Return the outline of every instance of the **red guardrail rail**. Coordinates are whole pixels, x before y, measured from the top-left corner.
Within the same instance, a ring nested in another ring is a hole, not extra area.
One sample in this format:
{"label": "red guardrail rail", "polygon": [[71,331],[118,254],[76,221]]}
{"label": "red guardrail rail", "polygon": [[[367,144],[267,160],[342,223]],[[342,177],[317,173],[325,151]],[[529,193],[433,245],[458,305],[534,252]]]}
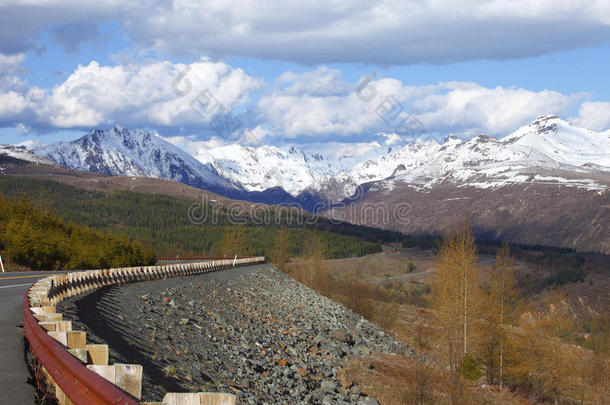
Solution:
{"label": "red guardrail rail", "polygon": [[48,335],[46,331],[39,326],[30,309],[28,295],[29,288],[23,298],[23,314],[25,334],[32,349],[40,362],[51,376],[54,381],[75,404],[108,405],[106,404],[138,405],[139,401],[96,373],[83,366],[78,360],[65,350],[61,344]]}

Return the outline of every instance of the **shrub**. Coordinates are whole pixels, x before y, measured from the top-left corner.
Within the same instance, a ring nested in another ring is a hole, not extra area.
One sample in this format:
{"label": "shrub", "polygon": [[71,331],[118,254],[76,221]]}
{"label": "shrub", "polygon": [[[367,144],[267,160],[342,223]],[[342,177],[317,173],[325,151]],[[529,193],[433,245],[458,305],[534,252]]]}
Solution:
{"label": "shrub", "polygon": [[481,366],[480,362],[474,357],[470,355],[466,355],[461,359],[460,366],[460,374],[465,378],[469,380],[475,381],[479,379],[482,375]]}

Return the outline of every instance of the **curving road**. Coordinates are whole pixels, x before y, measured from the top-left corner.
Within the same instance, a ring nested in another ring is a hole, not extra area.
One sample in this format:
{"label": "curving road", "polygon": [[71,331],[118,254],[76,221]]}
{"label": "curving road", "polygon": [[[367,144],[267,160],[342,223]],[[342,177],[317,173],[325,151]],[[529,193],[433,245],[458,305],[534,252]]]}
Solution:
{"label": "curving road", "polygon": [[66,272],[9,272],[0,274],[0,404],[6,404],[25,405],[34,404],[35,387],[30,383],[30,375],[24,359],[24,352],[23,335],[21,327],[23,322],[22,315],[22,303],[23,297],[29,286],[40,278],[53,274],[58,274]]}

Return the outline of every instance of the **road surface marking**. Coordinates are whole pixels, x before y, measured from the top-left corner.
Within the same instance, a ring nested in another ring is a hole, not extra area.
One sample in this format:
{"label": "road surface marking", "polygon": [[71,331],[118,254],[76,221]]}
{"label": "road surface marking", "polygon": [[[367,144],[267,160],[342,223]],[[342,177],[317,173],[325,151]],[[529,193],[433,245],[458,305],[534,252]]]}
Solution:
{"label": "road surface marking", "polygon": [[0,289],[5,288],[17,287],[24,286],[28,286],[32,284],[33,283],[28,283],[26,284],[11,285],[7,286],[0,286]]}
{"label": "road surface marking", "polygon": [[26,278],[32,278],[36,277],[41,278],[47,277],[47,275],[28,275],[26,276],[22,276],[4,277],[0,277],[0,280],[19,279]]}

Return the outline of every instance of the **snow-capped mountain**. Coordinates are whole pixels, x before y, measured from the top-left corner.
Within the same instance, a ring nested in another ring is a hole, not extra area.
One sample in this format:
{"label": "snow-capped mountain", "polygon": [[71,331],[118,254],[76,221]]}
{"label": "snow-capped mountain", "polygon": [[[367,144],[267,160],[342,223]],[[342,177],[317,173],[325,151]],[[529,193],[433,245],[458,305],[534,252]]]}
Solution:
{"label": "snow-capped mountain", "polygon": [[[460,221],[467,220],[478,238],[567,247],[610,254],[610,218],[608,211],[610,200],[610,131],[598,133],[573,126],[555,116],[544,116],[501,139],[479,136],[466,141],[451,136],[441,143],[431,141],[410,144],[392,153],[364,162],[352,171],[331,178],[335,185],[344,186],[343,193],[353,195],[320,214],[334,219],[408,233],[442,235]],[[377,180],[363,182],[353,189],[358,182],[368,178]]]}
{"label": "snow-capped mountain", "polygon": [[[429,187],[442,182],[450,182],[482,188],[497,187],[505,184],[536,181],[543,182],[559,182],[565,185],[590,189],[605,189],[607,185],[598,183],[596,179],[599,173],[610,173],[610,131],[599,133],[575,127],[555,116],[541,116],[531,124],[523,127],[501,139],[480,135],[467,141],[451,136],[441,143],[434,141],[416,141],[390,151],[381,146],[367,154],[374,157],[360,161],[352,159],[331,159],[318,154],[312,155],[294,148],[287,151],[271,146],[245,147],[236,144],[199,151],[196,157],[201,162],[213,166],[219,174],[251,191],[260,191],[273,187],[281,187],[295,198],[304,193],[318,195],[326,199],[337,201],[353,195],[359,186],[365,183],[385,180],[384,186],[391,188],[395,181]],[[548,171],[553,171],[555,176],[548,176]],[[544,169],[546,175],[542,175],[540,169]]]}
{"label": "snow-capped mountain", "polygon": [[0,156],[7,156],[28,162],[37,164],[54,165],[58,164],[49,159],[38,155],[33,152],[28,148],[35,144],[28,142],[24,144],[13,145],[5,144],[0,144]]}
{"label": "snow-capped mountain", "polygon": [[[229,197],[265,203],[299,203],[308,210],[323,201],[331,204],[353,196],[362,184],[373,184],[378,189],[392,190],[398,184],[407,184],[426,189],[445,184],[491,189],[510,184],[549,183],[590,190],[602,191],[610,188],[610,131],[596,132],[574,126],[556,116],[541,116],[533,122],[500,139],[482,135],[464,141],[451,135],[442,142],[419,140],[389,149],[381,145],[368,151],[362,159],[354,156],[328,157],[294,148],[284,150],[274,146],[246,147],[234,144],[201,150],[193,157],[152,132],[139,129],[129,130],[118,126],[106,131],[95,129],[76,141],[43,146],[29,145],[37,154],[69,168],[119,176],[155,177],[172,180],[223,194]],[[31,153],[21,148],[11,147],[12,153]]]}
{"label": "snow-capped mountain", "polygon": [[118,126],[106,131],[97,129],[72,142],[63,142],[35,148],[36,154],[46,157],[70,169],[81,170],[116,176],[149,177],[166,179],[218,192],[239,189],[234,184],[222,177],[211,167],[201,163],[189,154],[171,144],[156,134],[141,129],[129,130]]}
{"label": "snow-capped mountain", "polygon": [[211,165],[222,176],[242,186],[249,191],[262,191],[274,187],[280,187],[294,197],[313,184],[323,175],[330,176],[334,174],[333,167],[321,154],[310,154],[293,147],[286,152],[274,146],[246,147],[235,144],[211,149],[201,149],[195,157],[202,163]]}
{"label": "snow-capped mountain", "polygon": [[[343,194],[347,196],[354,193],[358,185],[371,181],[388,180],[386,186],[391,188],[394,181],[429,187],[446,181],[483,188],[493,188],[507,184],[537,181],[544,182],[555,182],[570,186],[601,190],[608,188],[608,184],[596,181],[600,174],[610,175],[610,131],[599,133],[573,126],[553,115],[542,117],[501,139],[480,135],[465,141],[450,136],[442,144],[435,141],[410,143],[392,153],[360,163],[350,171],[338,174],[331,181],[343,185]],[[322,192],[325,179],[318,186]],[[545,173],[554,172],[555,176],[541,175]]]}

